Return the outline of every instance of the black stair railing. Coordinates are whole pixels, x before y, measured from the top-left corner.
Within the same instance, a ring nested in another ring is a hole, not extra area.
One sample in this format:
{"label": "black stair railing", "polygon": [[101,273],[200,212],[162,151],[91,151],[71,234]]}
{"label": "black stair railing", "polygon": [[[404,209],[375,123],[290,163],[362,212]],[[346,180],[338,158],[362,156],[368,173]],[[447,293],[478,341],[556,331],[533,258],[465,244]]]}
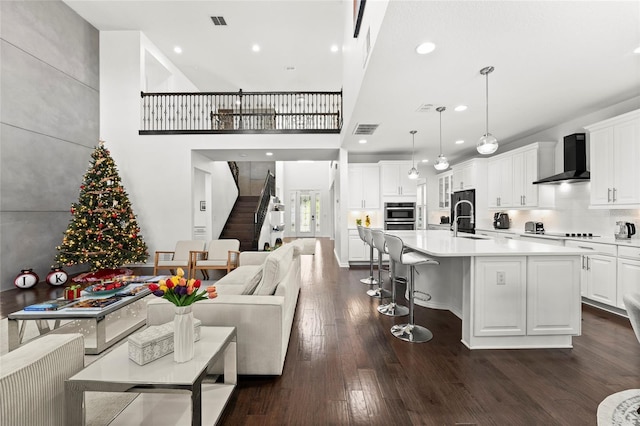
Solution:
{"label": "black stair railing", "polygon": [[168,93],[141,93],[141,125],[139,134],[204,134],[227,133],[339,133],[342,126],[342,92],[244,92],[240,89],[238,92]]}
{"label": "black stair railing", "polygon": [[233,161],[228,161],[228,164],[237,188],[238,188],[239,191],[239,168],[237,162]]}
{"label": "black stair railing", "polygon": [[268,211],[268,208],[271,197],[275,195],[275,176],[268,170],[258,203],[254,216],[254,232],[253,245],[254,249],[258,249],[258,242],[263,224]]}

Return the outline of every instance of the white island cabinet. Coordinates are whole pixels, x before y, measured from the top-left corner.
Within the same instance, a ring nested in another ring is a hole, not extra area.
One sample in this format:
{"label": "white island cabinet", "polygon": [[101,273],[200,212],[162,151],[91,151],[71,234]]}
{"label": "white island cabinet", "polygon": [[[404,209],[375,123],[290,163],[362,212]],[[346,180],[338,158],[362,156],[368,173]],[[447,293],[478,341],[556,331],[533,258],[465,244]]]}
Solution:
{"label": "white island cabinet", "polygon": [[572,336],[581,334],[580,259],[588,250],[572,247],[563,247],[504,238],[494,239],[477,235],[461,234],[456,238],[448,231],[396,231],[391,233],[400,237],[408,247],[426,254],[439,261],[439,265],[417,266],[415,289],[432,295],[429,302],[417,300],[416,304],[430,308],[448,309],[462,319],[462,342],[471,349],[572,348]]}

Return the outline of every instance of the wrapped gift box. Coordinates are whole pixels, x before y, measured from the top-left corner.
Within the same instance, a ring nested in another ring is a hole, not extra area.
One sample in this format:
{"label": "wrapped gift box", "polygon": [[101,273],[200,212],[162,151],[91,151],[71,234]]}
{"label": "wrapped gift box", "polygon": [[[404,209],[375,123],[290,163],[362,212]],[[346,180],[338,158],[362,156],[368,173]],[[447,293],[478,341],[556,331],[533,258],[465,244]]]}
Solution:
{"label": "wrapped gift box", "polygon": [[[151,326],[143,330],[128,337],[128,348],[129,358],[138,364],[143,365],[153,361],[174,351],[174,341],[173,337],[174,331],[174,323],[173,321],[157,326]],[[194,319],[195,342],[200,339],[200,333],[201,321],[198,319]]]}

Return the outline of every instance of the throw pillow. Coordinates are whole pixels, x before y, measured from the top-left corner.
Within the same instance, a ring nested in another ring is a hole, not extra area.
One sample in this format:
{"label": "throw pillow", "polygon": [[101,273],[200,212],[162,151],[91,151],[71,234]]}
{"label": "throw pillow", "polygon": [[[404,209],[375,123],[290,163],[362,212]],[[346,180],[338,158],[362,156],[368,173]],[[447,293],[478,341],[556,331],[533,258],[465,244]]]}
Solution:
{"label": "throw pillow", "polygon": [[[263,275],[263,265],[259,265],[255,270],[253,274],[247,280],[244,287],[242,294],[249,295],[253,294],[256,288],[260,282]],[[246,265],[249,266],[251,265]]]}
{"label": "throw pillow", "polygon": [[287,273],[287,269],[291,267],[294,249],[292,245],[286,244],[272,252],[266,257],[261,281],[253,293],[255,295],[273,295],[278,285]]}

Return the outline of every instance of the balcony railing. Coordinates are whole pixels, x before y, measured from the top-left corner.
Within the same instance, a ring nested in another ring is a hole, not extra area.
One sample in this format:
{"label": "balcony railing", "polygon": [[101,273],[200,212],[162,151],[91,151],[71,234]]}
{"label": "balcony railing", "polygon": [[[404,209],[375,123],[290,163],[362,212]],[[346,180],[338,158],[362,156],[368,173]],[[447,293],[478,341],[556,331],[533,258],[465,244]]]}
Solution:
{"label": "balcony railing", "polygon": [[179,93],[141,93],[141,129],[138,134],[204,134],[227,133],[339,133],[342,126],[342,92],[242,92]]}

